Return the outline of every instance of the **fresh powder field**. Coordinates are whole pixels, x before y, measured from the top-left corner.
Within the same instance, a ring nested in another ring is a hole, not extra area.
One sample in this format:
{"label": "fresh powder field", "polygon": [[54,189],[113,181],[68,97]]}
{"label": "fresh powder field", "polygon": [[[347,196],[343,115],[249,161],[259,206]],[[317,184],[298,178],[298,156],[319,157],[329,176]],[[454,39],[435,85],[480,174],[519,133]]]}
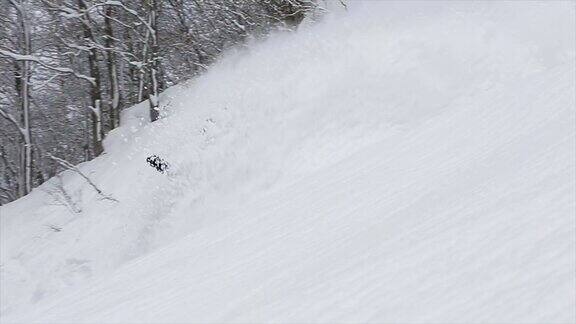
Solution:
{"label": "fresh powder field", "polygon": [[314,22],[305,19],[295,32],[277,32],[265,40],[250,40],[246,46],[230,49],[201,76],[168,88],[159,97],[166,105],[159,120],[149,123],[147,102],[123,110],[121,124],[104,139],[104,154],[76,167],[112,199],[104,199],[74,169],[62,173],[62,186],[75,197],[80,213],[55,202],[50,190],[57,179],[51,179],[24,197],[0,207],[1,323],[574,323],[576,319],[576,4],[569,1],[409,2],[349,1],[345,9],[333,2],[324,18]]}

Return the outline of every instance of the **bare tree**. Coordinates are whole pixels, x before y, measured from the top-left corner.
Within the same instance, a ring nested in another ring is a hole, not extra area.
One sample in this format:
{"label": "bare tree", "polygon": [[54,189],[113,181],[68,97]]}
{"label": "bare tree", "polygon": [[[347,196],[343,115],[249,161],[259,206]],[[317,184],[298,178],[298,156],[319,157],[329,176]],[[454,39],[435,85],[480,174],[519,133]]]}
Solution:
{"label": "bare tree", "polygon": [[25,58],[31,56],[31,32],[30,21],[28,15],[27,0],[10,0],[10,3],[17,13],[17,18],[20,29],[21,36],[21,41],[18,48],[21,52],[17,54],[4,49],[0,50],[0,54],[16,58],[15,66],[16,70],[15,79],[15,87],[19,93],[20,116],[16,117],[4,109],[0,108],[0,115],[13,124],[20,134],[21,140],[20,191],[20,196],[24,195],[30,192],[32,188],[32,148],[30,124],[30,61],[26,59],[18,60],[18,56]]}

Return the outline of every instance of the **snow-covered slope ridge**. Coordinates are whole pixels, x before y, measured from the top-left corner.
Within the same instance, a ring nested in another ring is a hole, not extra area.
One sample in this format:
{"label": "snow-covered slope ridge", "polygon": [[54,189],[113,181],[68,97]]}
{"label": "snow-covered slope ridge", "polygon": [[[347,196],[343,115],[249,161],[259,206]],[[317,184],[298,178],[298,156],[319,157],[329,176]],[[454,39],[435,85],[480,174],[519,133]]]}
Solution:
{"label": "snow-covered slope ridge", "polygon": [[[83,211],[77,214],[58,204],[47,194],[55,179],[14,203],[1,207],[1,322],[81,323],[180,322],[499,322],[567,323],[576,321],[575,10],[574,2],[424,2],[354,1],[345,12],[330,14],[324,21],[230,54],[199,79],[165,91],[166,117],[153,124],[144,123],[145,104],[126,111],[124,125],[109,136],[104,155],[78,167],[119,203],[100,199],[83,180],[72,172],[64,172],[62,181]],[[147,166],[145,158],[154,153],[170,162],[170,172],[164,175]]]}

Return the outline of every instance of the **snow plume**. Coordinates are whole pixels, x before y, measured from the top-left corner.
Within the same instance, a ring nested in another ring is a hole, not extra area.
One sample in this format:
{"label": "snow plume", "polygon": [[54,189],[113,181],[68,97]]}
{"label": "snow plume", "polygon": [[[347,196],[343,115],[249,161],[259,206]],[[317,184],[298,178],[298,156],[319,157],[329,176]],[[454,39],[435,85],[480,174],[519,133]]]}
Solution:
{"label": "snow plume", "polygon": [[[62,187],[83,211],[77,214],[52,203],[46,191],[54,182],[48,182],[24,198],[1,208],[1,302],[3,322],[344,322],[572,322],[576,320],[575,161],[575,3],[566,1],[420,2],[350,1],[345,11],[335,2],[329,5],[334,12],[315,24],[305,24],[295,33],[280,33],[265,42],[233,51],[201,77],[163,92],[163,118],[148,125],[146,102],[125,112],[124,124],[107,138],[105,155],[77,167],[119,202],[102,201],[73,172],[62,173]],[[154,153],[171,163],[165,175],[149,167],[144,160]]]}

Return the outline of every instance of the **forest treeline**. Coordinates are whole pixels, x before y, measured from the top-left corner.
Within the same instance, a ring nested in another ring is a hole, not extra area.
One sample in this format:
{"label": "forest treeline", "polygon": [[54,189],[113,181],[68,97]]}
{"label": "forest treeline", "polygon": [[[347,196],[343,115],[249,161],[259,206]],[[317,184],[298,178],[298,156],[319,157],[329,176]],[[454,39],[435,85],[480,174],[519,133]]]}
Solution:
{"label": "forest treeline", "polygon": [[122,109],[143,101],[148,102],[151,121],[158,119],[161,106],[158,95],[164,89],[201,73],[227,48],[243,44],[250,37],[265,37],[270,31],[278,28],[293,29],[308,15],[322,13],[316,0],[0,0],[0,174],[0,205],[23,196],[58,172],[58,165],[51,156],[74,164],[92,159],[103,152],[102,142],[108,132],[119,126]]}

